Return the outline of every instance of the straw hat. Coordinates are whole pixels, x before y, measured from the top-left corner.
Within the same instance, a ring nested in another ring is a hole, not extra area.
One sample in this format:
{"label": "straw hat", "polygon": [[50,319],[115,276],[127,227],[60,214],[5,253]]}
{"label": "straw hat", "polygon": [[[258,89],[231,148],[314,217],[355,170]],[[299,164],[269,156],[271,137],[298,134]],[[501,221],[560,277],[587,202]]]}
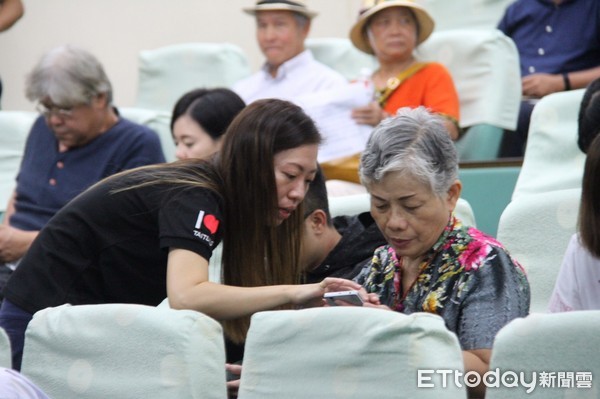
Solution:
{"label": "straw hat", "polygon": [[415,15],[418,26],[418,32],[417,45],[428,39],[434,28],[434,21],[427,11],[420,5],[411,0],[364,0],[359,13],[357,21],[350,31],[350,38],[355,47],[364,52],[372,55],[374,52],[369,43],[366,35],[364,31],[365,25],[370,17],[382,10],[392,7],[406,7],[411,9]]}
{"label": "straw hat", "polygon": [[255,7],[242,9],[248,14],[255,15],[257,11],[274,11],[276,10],[291,11],[299,13],[305,16],[310,19],[314,18],[317,14],[317,13],[308,9],[304,1],[300,0],[257,0]]}

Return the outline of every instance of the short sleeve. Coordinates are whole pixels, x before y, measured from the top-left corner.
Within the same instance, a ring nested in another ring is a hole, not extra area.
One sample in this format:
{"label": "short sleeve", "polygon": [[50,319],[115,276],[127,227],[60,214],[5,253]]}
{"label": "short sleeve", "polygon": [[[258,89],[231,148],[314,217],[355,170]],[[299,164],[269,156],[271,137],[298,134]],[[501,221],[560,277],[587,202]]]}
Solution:
{"label": "short sleeve", "polygon": [[524,272],[515,264],[504,250],[494,247],[483,264],[475,272],[471,273],[465,287],[466,291],[463,295],[464,299],[458,316],[457,333],[462,350],[483,349],[490,349],[497,333],[502,327],[515,318],[524,317],[529,313],[530,291]]}
{"label": "short sleeve", "polygon": [[180,191],[171,196],[162,206],[159,212],[159,236],[161,248],[178,248],[190,250],[209,260],[213,250],[220,242],[222,235],[222,202],[217,194],[205,188],[193,188]]}

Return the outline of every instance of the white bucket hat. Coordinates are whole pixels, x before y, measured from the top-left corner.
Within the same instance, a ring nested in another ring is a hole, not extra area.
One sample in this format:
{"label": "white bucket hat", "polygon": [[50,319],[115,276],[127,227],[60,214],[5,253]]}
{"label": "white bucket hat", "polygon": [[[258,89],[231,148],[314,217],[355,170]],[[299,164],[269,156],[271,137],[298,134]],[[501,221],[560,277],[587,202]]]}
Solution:
{"label": "white bucket hat", "polygon": [[370,17],[383,10],[392,7],[407,7],[413,12],[416,18],[418,27],[418,32],[417,45],[428,39],[434,28],[434,21],[427,11],[420,5],[410,0],[364,0],[359,12],[357,21],[350,31],[350,38],[354,46],[365,53],[372,54],[374,53],[371,47],[364,31],[366,23]]}
{"label": "white bucket hat", "polygon": [[305,16],[310,19],[314,18],[317,14],[316,12],[309,10],[304,1],[300,0],[257,0],[255,7],[246,8],[242,9],[248,14],[255,15],[259,11],[274,11],[278,10],[287,11],[291,11],[296,12]]}

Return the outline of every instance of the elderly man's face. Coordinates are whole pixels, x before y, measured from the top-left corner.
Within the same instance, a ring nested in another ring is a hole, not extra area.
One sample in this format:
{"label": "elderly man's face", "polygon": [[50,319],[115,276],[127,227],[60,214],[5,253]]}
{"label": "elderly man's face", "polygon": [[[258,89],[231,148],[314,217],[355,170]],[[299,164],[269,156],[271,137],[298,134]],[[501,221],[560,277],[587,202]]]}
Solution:
{"label": "elderly man's face", "polygon": [[308,20],[305,26],[300,26],[293,13],[289,11],[261,11],[256,13],[257,27],[257,40],[261,50],[265,56],[270,67],[275,70],[282,64],[292,58],[301,53],[304,49],[304,42],[308,34],[310,22]]}
{"label": "elderly man's face", "polygon": [[405,257],[409,261],[415,260],[421,257],[435,244],[449,221],[450,214],[454,209],[460,194],[461,185],[458,181],[453,184],[448,192],[440,198],[426,185],[418,181],[414,177],[397,172],[392,172],[383,177],[381,182],[372,184],[369,188],[371,196],[371,213],[379,228],[388,242],[396,252],[399,257]]}
{"label": "elderly man's face", "polygon": [[106,120],[106,96],[103,94],[93,98],[90,104],[83,104],[67,107],[52,103],[49,99],[45,99],[40,102],[44,109],[43,113],[46,119],[46,122],[55,135],[62,148],[70,148],[79,147],[84,145],[101,134],[105,130]]}

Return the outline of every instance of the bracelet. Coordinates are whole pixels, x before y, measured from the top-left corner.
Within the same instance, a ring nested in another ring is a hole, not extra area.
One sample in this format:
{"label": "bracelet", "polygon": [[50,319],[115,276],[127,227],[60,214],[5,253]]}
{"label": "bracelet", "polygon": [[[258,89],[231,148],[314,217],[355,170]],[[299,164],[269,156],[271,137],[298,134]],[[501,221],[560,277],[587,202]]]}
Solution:
{"label": "bracelet", "polygon": [[564,73],[562,74],[564,85],[564,91],[568,91],[571,90],[571,85],[568,73]]}

